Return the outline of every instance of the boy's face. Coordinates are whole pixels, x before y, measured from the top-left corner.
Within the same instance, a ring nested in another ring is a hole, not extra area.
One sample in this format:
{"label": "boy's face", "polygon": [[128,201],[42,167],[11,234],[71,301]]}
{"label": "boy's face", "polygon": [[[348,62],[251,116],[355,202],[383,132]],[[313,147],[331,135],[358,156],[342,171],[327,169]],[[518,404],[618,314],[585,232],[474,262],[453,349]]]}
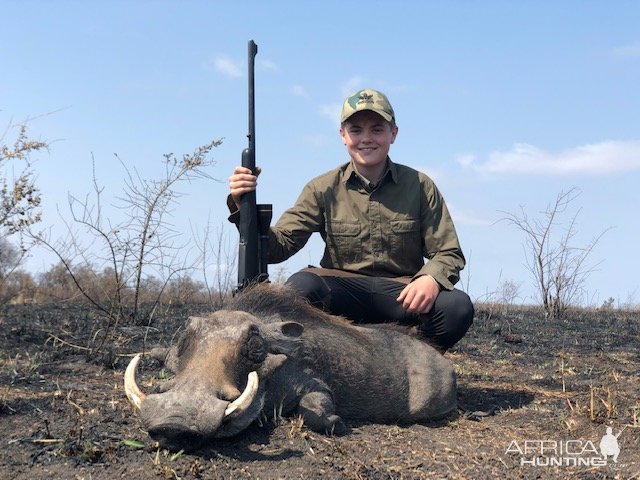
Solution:
{"label": "boy's face", "polygon": [[398,130],[375,112],[365,110],[356,113],[347,119],[340,129],[340,134],[350,156],[357,168],[367,171],[374,170],[384,165],[391,145],[395,140]]}

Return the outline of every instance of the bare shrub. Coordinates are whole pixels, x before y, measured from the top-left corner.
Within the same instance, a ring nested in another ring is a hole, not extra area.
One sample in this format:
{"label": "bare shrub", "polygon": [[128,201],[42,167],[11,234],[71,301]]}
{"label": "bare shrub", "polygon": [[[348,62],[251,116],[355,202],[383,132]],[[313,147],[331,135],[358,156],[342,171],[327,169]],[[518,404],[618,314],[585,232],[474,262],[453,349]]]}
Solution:
{"label": "bare shrub", "polygon": [[[81,295],[76,286],[65,265],[61,262],[52,266],[48,271],[40,273],[38,277],[38,290],[43,301],[63,301],[81,298]],[[82,278],[81,272],[77,271],[78,278]]]}
{"label": "bare shrub", "polygon": [[[30,273],[23,270],[18,269],[17,266],[20,260],[18,260],[9,271],[0,276],[0,303],[32,303],[36,300],[37,292],[37,285]],[[5,252],[1,244],[3,239],[0,239],[0,258]]]}
{"label": "bare shrub", "polygon": [[207,221],[206,225],[202,232],[194,235],[196,239],[196,246],[198,250],[204,289],[206,293],[206,302],[215,310],[222,308],[227,299],[231,297],[234,287],[237,259],[237,240],[232,240],[225,232],[222,226],[218,227],[213,233],[211,229],[211,222]]}
{"label": "bare shrub", "polygon": [[513,305],[520,296],[520,286],[522,285],[512,280],[505,280],[499,283],[498,290],[498,298],[500,302],[508,306]]}
{"label": "bare shrub", "polygon": [[615,306],[615,299],[612,297],[607,298],[602,304],[599,310],[610,311],[614,310]]}
{"label": "bare shrub", "polygon": [[173,154],[166,154],[164,160],[164,172],[159,180],[143,179],[137,171],[128,167],[118,156],[125,175],[123,191],[115,206],[124,213],[124,221],[113,222],[105,213],[103,202],[103,188],[99,185],[94,171],[92,193],[84,198],[69,195],[70,220],[63,218],[67,231],[66,238],[52,240],[48,234],[31,234],[56,255],[71,281],[81,296],[95,309],[109,320],[105,335],[122,320],[138,323],[148,319],[172,279],[186,274],[194,268],[187,263],[188,242],[180,240],[180,234],[170,225],[169,218],[181,194],[175,190],[178,183],[211,177],[203,170],[214,163],[209,154],[221,141],[214,141],[179,159]]}
{"label": "bare shrub", "polygon": [[205,286],[203,282],[197,281],[186,275],[179,275],[169,280],[169,281],[165,289],[165,295],[172,304],[184,305],[192,303],[202,303],[205,298]]}
{"label": "bare shrub", "polygon": [[565,219],[563,215],[568,214],[568,209],[580,194],[578,188],[572,188],[566,192],[560,192],[554,201],[545,208],[540,218],[530,218],[522,206],[519,214],[504,212],[506,216],[501,219],[516,227],[526,236],[524,245],[526,264],[536,284],[542,305],[547,315],[553,318],[561,318],[569,306],[575,305],[584,291],[585,282],[596,266],[588,263],[588,259],[599,241],[608,229],[603,231],[584,246],[576,247],[572,243],[577,233],[577,219],[580,209]]}

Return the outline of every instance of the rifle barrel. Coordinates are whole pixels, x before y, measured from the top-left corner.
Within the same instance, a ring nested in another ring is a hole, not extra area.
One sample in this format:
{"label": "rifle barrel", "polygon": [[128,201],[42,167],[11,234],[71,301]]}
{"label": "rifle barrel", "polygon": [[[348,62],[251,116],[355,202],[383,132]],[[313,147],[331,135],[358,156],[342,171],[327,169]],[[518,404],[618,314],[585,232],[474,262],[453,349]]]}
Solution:
{"label": "rifle barrel", "polygon": [[[237,290],[240,291],[250,283],[260,277],[259,223],[256,201],[256,191],[244,194],[240,199],[239,248],[238,271],[238,281]],[[255,107],[254,74],[255,57],[258,49],[254,41],[250,40],[248,46],[248,85],[249,105],[248,146],[242,153],[242,166],[250,169],[255,175],[256,171],[255,160]]]}

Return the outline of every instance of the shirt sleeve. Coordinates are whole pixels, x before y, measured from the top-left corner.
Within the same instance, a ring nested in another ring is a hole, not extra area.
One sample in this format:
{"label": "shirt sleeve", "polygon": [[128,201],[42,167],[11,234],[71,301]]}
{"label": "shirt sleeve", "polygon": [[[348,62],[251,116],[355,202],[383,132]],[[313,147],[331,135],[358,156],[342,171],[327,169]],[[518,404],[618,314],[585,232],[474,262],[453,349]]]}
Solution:
{"label": "shirt sleeve", "polygon": [[423,200],[424,204],[422,209],[423,255],[428,260],[425,264],[411,279],[415,279],[423,275],[431,275],[440,285],[444,290],[452,290],[459,279],[459,272],[464,268],[465,260],[454,225],[443,197],[437,188],[433,183],[425,183]]}
{"label": "shirt sleeve", "polygon": [[[324,223],[322,207],[320,203],[321,195],[317,193],[310,181],[304,188],[294,205],[283,213],[275,225],[270,228],[268,263],[279,263],[289,258],[305,246],[312,233],[319,232]],[[227,198],[227,203],[230,213],[228,220],[238,226],[240,219],[240,213],[230,194]]]}
{"label": "shirt sleeve", "polygon": [[228,221],[238,226],[240,221],[240,212],[233,199],[230,193],[226,201],[230,214],[228,217]]}
{"label": "shirt sleeve", "polygon": [[287,259],[302,249],[309,239],[312,233],[319,232],[323,229],[324,219],[322,204],[322,196],[316,190],[310,181],[304,188],[293,206],[284,212],[275,225],[271,228],[269,238],[269,263],[278,263]]}

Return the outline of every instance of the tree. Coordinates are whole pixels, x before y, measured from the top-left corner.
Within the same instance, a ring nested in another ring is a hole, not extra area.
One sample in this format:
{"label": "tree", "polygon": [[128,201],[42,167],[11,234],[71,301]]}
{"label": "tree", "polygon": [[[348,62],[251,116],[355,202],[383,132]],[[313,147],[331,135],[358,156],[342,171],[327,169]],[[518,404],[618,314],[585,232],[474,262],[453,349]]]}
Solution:
{"label": "tree", "polygon": [[547,315],[553,318],[562,317],[569,306],[573,305],[584,291],[585,282],[596,266],[588,263],[588,259],[599,241],[608,229],[603,231],[584,246],[576,247],[572,243],[577,233],[577,218],[580,212],[580,208],[566,220],[562,218],[579,195],[580,191],[576,187],[560,192],[553,203],[549,204],[538,219],[530,219],[522,206],[519,214],[504,212],[506,216],[501,219],[516,227],[525,235],[524,247],[527,266],[536,284],[542,305]]}
{"label": "tree", "polygon": [[[5,236],[24,231],[31,225],[41,220],[41,214],[38,209],[41,201],[40,192],[35,183],[35,179],[30,156],[34,152],[47,148],[47,142],[33,140],[28,137],[26,124],[15,125],[10,123],[0,137],[0,176],[2,180],[0,191],[0,228]],[[11,147],[5,143],[8,135],[17,127],[18,133]],[[18,166],[17,173],[12,167]]]}
{"label": "tree", "polygon": [[[35,183],[35,175],[32,169],[31,153],[47,148],[47,142],[31,140],[27,134],[27,123],[17,125],[10,122],[0,136],[0,289],[2,300],[6,301],[18,293],[16,289],[20,282],[14,282],[12,278],[20,264],[27,254],[28,248],[21,242],[19,250],[8,241],[8,237],[15,234],[20,234],[34,224],[41,220],[41,214],[39,208],[41,201],[40,192]],[[12,143],[9,138],[17,128],[17,133]]]}
{"label": "tree", "polygon": [[24,250],[12,245],[6,237],[0,237],[0,302],[6,302],[16,295],[15,286],[12,281],[12,276],[15,272],[23,258],[25,254]]}
{"label": "tree", "polygon": [[19,249],[10,243],[8,239],[4,237],[0,237],[0,281],[7,277],[18,265],[22,256]]}

